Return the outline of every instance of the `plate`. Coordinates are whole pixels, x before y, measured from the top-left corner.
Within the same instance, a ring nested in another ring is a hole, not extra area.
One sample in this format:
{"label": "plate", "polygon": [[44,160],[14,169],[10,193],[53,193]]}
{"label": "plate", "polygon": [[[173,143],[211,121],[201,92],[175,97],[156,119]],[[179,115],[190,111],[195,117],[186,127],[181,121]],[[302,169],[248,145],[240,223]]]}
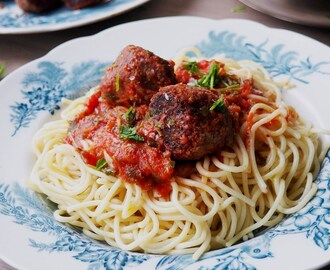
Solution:
{"label": "plate", "polygon": [[[306,269],[318,267],[328,262],[330,257],[330,152],[324,159],[320,173],[316,180],[319,190],[313,199],[299,212],[289,217],[277,226],[252,239],[230,247],[208,252],[198,261],[194,261],[190,255],[175,256],[153,255],[122,251],[91,240],[73,229],[54,220],[51,207],[43,197],[32,192],[25,187],[24,182],[28,177],[34,161],[30,144],[32,136],[42,124],[58,117],[61,97],[73,97],[80,94],[99,82],[105,67],[113,61],[124,46],[134,44],[150,50],[166,59],[172,58],[183,47],[194,46],[200,49],[205,56],[210,57],[217,53],[225,53],[227,57],[237,59],[250,59],[263,64],[276,80],[289,80],[297,86],[283,95],[288,103],[293,105],[306,118],[312,121],[315,127],[330,129],[329,108],[330,48],[305,36],[284,30],[272,29],[252,21],[228,19],[220,21],[195,17],[169,17],[134,22],[111,28],[93,36],[76,39],[63,44],[53,50],[43,57],[27,64],[5,78],[0,84],[0,124],[1,128],[0,139],[0,258],[20,269],[132,269],[175,269],[179,270],[185,268],[202,270],[215,269]],[[325,138],[323,143],[329,143],[329,138]]]}
{"label": "plate", "polygon": [[102,4],[74,11],[65,7],[64,6],[53,11],[43,14],[33,14],[24,12],[16,5],[14,0],[10,1],[0,1],[0,21],[0,34],[13,34],[46,32],[60,30],[84,25],[95,22],[121,14],[130,10],[149,1],[150,0],[109,0]]}
{"label": "plate", "polygon": [[261,12],[277,18],[279,19],[304,25],[316,26],[321,27],[330,27],[330,2],[326,0],[241,0],[239,1],[250,7]]}

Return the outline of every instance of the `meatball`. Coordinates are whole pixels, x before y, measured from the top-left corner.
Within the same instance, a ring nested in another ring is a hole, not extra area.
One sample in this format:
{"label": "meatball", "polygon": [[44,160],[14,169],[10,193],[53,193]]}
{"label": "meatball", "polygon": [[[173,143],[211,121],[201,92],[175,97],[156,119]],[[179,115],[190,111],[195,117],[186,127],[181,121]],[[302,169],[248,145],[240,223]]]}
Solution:
{"label": "meatball", "polygon": [[68,8],[75,9],[81,9],[90,6],[98,4],[104,2],[104,0],[63,0],[63,1]]}
{"label": "meatball", "polygon": [[106,98],[110,104],[126,106],[148,104],[152,96],[158,91],[160,87],[174,84],[177,82],[173,66],[167,61],[157,56],[151,52],[140,47],[131,45],[124,48],[114,63],[107,71],[101,82],[100,89],[101,89],[102,97]]}
{"label": "meatball", "polygon": [[59,6],[63,3],[62,2],[61,0],[55,0],[51,1],[47,0],[16,0],[17,5],[23,10],[27,12],[39,13],[42,12],[50,10]]}
{"label": "meatball", "polygon": [[215,92],[202,87],[192,86],[182,84],[178,84],[161,88],[159,92],[152,97],[150,104],[151,119],[160,130],[163,146],[170,152],[174,160],[197,160],[206,155],[210,154],[223,147],[227,141],[229,142],[232,136],[231,119],[224,102],[221,107],[214,106],[215,102],[219,100],[219,95]]}

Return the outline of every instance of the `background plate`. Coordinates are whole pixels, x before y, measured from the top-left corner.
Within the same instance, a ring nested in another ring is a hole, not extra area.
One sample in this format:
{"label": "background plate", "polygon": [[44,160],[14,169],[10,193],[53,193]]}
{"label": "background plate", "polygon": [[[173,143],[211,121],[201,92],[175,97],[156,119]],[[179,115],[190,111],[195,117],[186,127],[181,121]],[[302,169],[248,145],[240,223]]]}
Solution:
{"label": "background plate", "polygon": [[240,0],[241,2],[250,7],[264,13],[283,20],[298,23],[303,25],[307,25],[323,27],[330,27],[330,1],[326,0]]}
{"label": "background plate", "polygon": [[46,32],[65,29],[79,26],[99,21],[111,17],[115,16],[134,8],[150,0],[110,0],[102,4],[74,11],[65,7],[64,6],[48,13],[40,14],[33,14],[24,12],[16,5],[14,0],[12,1],[0,1],[0,5],[4,6],[0,10],[0,34],[29,33]]}

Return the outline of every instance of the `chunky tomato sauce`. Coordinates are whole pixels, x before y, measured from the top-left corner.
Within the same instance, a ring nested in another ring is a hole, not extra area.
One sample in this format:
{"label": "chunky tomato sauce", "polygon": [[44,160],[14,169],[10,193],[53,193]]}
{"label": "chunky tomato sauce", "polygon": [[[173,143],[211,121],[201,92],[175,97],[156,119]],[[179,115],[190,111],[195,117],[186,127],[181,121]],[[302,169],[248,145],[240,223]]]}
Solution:
{"label": "chunky tomato sauce", "polygon": [[[71,124],[65,141],[77,149],[87,164],[98,167],[101,160],[106,166],[98,168],[108,174],[118,176],[124,181],[137,184],[145,190],[156,190],[163,198],[168,198],[171,190],[171,183],[176,175],[183,175],[192,171],[194,166],[178,165],[174,173],[174,163],[171,159],[171,153],[163,149],[158,127],[144,120],[149,108],[147,104],[129,108],[122,103],[118,105],[109,102],[98,91],[87,100],[85,109]],[[214,61],[203,60],[199,62],[192,62],[180,65],[174,73],[180,83],[197,83],[209,75],[211,69],[215,72],[210,91],[216,91],[222,99],[231,117],[233,124],[233,128],[237,133],[242,125],[246,120],[247,128],[242,138],[247,143],[250,130],[253,124],[253,115],[250,111],[251,107],[259,101],[249,95],[262,96],[262,92],[254,88],[252,79],[243,81],[236,77],[225,74],[224,64]],[[123,136],[123,127],[127,128],[126,132],[133,132],[133,138]],[[134,120],[127,116],[130,110],[134,110]],[[152,145],[149,141],[157,141],[158,146]],[[273,125],[276,121],[271,122],[266,125]],[[189,167],[189,171],[184,170]]]}
{"label": "chunky tomato sauce", "polygon": [[[87,100],[85,111],[78,116],[71,124],[67,135],[65,141],[73,146],[80,151],[82,156],[87,164],[94,166],[104,157],[107,161],[107,167],[103,168],[107,173],[118,176],[123,180],[128,182],[137,184],[146,190],[154,189],[164,198],[168,197],[171,187],[170,183],[174,172],[174,165],[170,157],[170,153],[151,146],[143,142],[120,138],[121,126],[129,124],[124,116],[128,109],[121,106],[112,107],[102,100],[98,92]],[[137,108],[140,114],[145,113],[145,107]]]}

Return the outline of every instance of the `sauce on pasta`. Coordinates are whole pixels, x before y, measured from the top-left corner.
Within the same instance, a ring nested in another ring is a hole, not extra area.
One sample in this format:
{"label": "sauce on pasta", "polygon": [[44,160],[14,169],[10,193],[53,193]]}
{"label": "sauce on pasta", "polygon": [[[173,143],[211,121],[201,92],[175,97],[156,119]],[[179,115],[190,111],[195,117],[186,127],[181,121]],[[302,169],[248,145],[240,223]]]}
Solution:
{"label": "sauce on pasta", "polygon": [[[127,120],[124,116],[128,109],[121,106],[112,107],[105,102],[100,102],[98,98],[101,94],[97,92],[90,97],[86,103],[86,109],[72,122],[67,135],[64,140],[80,151],[82,156],[87,164],[94,166],[107,156],[108,162],[110,158],[112,160],[101,168],[105,173],[118,176],[124,181],[137,184],[143,189],[146,190],[153,188],[163,197],[168,197],[174,169],[168,152],[163,152],[158,149],[140,141],[125,139],[120,138],[120,127],[124,125],[128,125]],[[86,147],[85,143],[90,141],[91,147]]]}
{"label": "sauce on pasta", "polygon": [[[262,66],[250,61],[235,61],[220,55],[210,59],[204,59],[197,49],[185,49],[176,56],[174,64],[158,57],[150,52],[135,46],[128,46],[118,57],[114,65],[109,68],[101,84],[92,89],[84,96],[72,101],[63,100],[67,107],[62,111],[60,120],[47,123],[34,135],[33,149],[37,158],[28,183],[35,190],[44,194],[59,207],[54,213],[55,219],[78,227],[88,236],[124,250],[157,254],[191,254],[197,260],[207,251],[233,245],[241,240],[253,237],[255,231],[278,224],[285,216],[299,211],[315,194],[317,187],[314,181],[325,153],[321,148],[318,135],[309,123],[302,119],[296,111],[282,100],[281,90]],[[125,92],[125,86],[129,87],[129,93]]]}

